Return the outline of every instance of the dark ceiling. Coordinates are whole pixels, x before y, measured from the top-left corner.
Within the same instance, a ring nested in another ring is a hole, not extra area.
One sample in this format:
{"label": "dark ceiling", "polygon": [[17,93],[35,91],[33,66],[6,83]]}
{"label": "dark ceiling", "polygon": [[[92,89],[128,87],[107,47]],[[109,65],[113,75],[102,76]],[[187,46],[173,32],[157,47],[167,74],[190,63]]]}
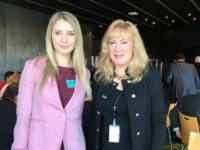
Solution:
{"label": "dark ceiling", "polygon": [[[200,25],[200,0],[0,0],[1,1],[13,4],[19,6],[47,13],[52,13],[58,10],[66,10],[71,12],[76,15],[81,22],[86,23],[91,25],[93,30],[93,38],[101,38],[105,30],[110,23],[114,20],[119,18],[131,21],[136,24],[140,28],[146,28],[160,30],[181,28],[184,27],[191,27],[195,25]],[[137,12],[139,15],[132,16],[127,13],[130,12]]]}

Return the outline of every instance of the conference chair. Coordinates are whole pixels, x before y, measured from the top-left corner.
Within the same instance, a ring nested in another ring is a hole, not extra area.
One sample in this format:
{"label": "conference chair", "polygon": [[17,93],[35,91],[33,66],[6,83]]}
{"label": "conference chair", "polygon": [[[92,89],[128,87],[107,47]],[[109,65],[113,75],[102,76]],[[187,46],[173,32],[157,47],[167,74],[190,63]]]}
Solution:
{"label": "conference chair", "polygon": [[171,110],[176,106],[176,103],[171,103],[168,110],[166,117],[166,126],[167,128],[169,141],[170,145],[170,149],[173,150],[173,146],[171,138],[170,129],[171,124],[169,115]]}
{"label": "conference chair", "polygon": [[186,148],[189,142],[189,136],[191,131],[199,133],[199,129],[198,124],[197,117],[188,116],[180,112],[179,111],[179,116],[181,131],[181,136],[182,146],[182,150],[184,150],[185,146]]}
{"label": "conference chair", "polygon": [[200,150],[200,133],[192,132],[190,132],[189,142],[188,146],[188,150]]}

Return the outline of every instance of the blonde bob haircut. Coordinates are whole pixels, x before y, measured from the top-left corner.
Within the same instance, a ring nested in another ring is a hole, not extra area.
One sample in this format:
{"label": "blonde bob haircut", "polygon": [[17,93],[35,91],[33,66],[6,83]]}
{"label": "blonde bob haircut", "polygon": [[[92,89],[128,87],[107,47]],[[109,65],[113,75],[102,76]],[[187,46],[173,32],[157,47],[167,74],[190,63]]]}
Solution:
{"label": "blonde bob haircut", "polygon": [[114,68],[115,68],[114,64],[110,58],[109,55],[109,42],[111,39],[115,31],[120,31],[120,35],[124,38],[130,38],[132,41],[134,46],[133,51],[133,55],[131,60],[126,71],[133,79],[133,82],[137,82],[141,81],[144,75],[144,74],[148,67],[149,61],[149,59],[144,46],[143,41],[138,30],[134,24],[128,21],[124,21],[120,19],[118,19],[111,23],[111,24],[108,28],[103,37],[101,45],[101,49],[96,66],[96,72],[94,77],[98,82],[98,80],[103,82],[104,84],[108,84],[114,77]]}
{"label": "blonde bob haircut", "polygon": [[73,63],[73,68],[74,66],[75,71],[84,87],[86,91],[87,96],[90,96],[91,94],[91,90],[89,80],[89,78],[87,78],[86,68],[86,64],[83,47],[83,40],[81,28],[78,20],[74,15],[66,11],[60,11],[55,13],[54,13],[49,22],[46,33],[46,47],[47,59],[47,63],[43,71],[43,76],[40,85],[40,89],[42,89],[48,77],[49,76],[53,76],[51,77],[56,78],[57,72],[57,62],[55,56],[55,50],[52,43],[52,31],[55,24],[58,20],[64,20],[71,24],[74,30],[75,34],[75,42],[76,40],[75,48],[72,53],[71,55]]}

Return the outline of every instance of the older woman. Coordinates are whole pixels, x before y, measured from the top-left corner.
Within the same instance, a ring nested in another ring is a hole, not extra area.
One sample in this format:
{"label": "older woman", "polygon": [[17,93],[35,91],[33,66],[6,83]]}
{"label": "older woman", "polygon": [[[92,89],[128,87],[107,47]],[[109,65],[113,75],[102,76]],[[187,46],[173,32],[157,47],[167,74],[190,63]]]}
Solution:
{"label": "older woman", "polygon": [[103,38],[102,43],[101,50],[96,68],[95,79],[96,82],[93,91],[93,103],[94,117],[94,134],[90,136],[94,141],[90,144],[94,143],[92,150],[108,150],[112,149],[119,150],[163,150],[165,139],[165,112],[163,95],[160,75],[157,69],[149,66],[149,60],[143,42],[136,26],[130,22],[121,20],[116,20],[108,28]]}

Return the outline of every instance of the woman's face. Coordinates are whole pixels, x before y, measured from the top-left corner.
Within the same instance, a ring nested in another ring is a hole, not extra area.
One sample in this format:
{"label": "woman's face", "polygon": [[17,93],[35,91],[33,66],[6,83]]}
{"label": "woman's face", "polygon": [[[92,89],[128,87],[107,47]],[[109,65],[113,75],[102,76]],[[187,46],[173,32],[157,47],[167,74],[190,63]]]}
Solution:
{"label": "woman's face", "polygon": [[126,69],[130,62],[132,58],[133,54],[133,43],[130,36],[128,34],[130,33],[125,33],[125,35],[123,31],[123,34],[120,29],[116,29],[110,34],[112,34],[110,38],[108,47],[109,53],[109,55],[115,66],[115,68],[119,68]]}
{"label": "woman's face", "polygon": [[58,56],[63,55],[70,56],[71,52],[74,50],[75,46],[75,32],[71,24],[68,22],[62,19],[57,21],[56,22],[53,28],[52,33],[52,42],[55,50],[55,54]]}

